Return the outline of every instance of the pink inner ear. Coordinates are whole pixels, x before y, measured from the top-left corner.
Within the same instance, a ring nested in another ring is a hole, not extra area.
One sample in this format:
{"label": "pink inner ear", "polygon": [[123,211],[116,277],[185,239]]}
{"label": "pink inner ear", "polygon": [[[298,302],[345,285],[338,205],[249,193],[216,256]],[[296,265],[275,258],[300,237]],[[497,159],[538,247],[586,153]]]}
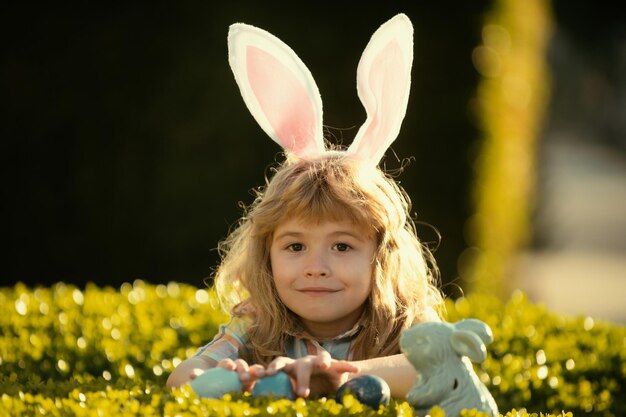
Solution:
{"label": "pink inner ear", "polygon": [[398,75],[398,69],[405,68],[401,48],[394,39],[388,46],[382,49],[381,53],[373,60],[368,76],[368,85],[374,101],[364,104],[371,118],[366,131],[363,135],[363,141],[360,152],[362,154],[366,146],[368,157],[373,157],[379,149],[388,145],[389,135],[392,127],[396,125],[398,116],[398,109],[402,104],[402,98],[405,94],[406,74]]}
{"label": "pink inner ear", "polygon": [[284,148],[300,155],[306,152],[307,148],[314,148],[314,139],[316,124],[315,114],[311,100],[307,91],[291,70],[270,54],[256,47],[247,46],[247,71],[251,88],[262,110],[275,132],[279,143]]}

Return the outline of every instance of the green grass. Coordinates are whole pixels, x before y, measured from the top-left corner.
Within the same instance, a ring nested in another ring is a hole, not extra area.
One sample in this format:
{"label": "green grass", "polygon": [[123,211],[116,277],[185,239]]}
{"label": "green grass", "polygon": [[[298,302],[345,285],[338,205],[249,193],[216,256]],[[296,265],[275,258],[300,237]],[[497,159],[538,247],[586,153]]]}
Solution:
{"label": "green grass", "polygon": [[[88,286],[84,289],[61,283],[48,287],[31,288],[20,284],[0,289],[0,416],[114,416],[176,415],[185,416],[240,416],[263,415],[290,416],[345,415],[415,415],[405,401],[394,401],[387,407],[375,412],[350,398],[344,405],[328,399],[288,401],[237,395],[219,400],[199,399],[187,388],[171,390],[164,387],[167,376],[178,363],[211,337],[227,316],[220,312],[213,292],[183,284],[153,285],[137,281],[117,288]],[[477,368],[478,374],[490,389],[502,413],[509,416],[544,415],[626,416],[626,328],[585,317],[564,317],[532,303],[521,293],[504,302],[485,296],[470,296],[448,304],[449,321],[471,316],[483,320],[494,330],[495,342],[488,348],[489,358]],[[432,410],[431,417],[442,416],[439,410]]]}

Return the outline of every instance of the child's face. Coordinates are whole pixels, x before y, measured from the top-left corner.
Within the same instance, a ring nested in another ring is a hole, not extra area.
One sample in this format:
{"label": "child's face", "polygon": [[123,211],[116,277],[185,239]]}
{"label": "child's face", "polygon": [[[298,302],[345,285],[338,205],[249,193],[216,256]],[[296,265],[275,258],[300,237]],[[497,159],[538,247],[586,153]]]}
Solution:
{"label": "child's face", "polygon": [[303,324],[308,332],[317,337],[333,337],[351,329],[360,317],[371,288],[374,253],[376,248],[374,235],[348,221],[331,221],[319,223],[303,222],[297,219],[290,219],[283,222],[276,228],[271,246],[270,258],[275,286],[281,299],[287,307],[300,317]]}

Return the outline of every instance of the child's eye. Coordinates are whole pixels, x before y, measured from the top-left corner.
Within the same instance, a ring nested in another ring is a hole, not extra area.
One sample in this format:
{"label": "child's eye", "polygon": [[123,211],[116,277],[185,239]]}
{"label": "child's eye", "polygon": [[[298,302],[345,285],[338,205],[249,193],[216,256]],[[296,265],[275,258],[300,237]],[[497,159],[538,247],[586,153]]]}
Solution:
{"label": "child's eye", "polygon": [[334,245],[334,249],[340,252],[344,252],[349,250],[351,249],[350,245],[349,245],[345,243],[338,243]]}
{"label": "child's eye", "polygon": [[303,245],[299,243],[294,243],[287,246],[287,249],[293,252],[298,252],[303,250]]}

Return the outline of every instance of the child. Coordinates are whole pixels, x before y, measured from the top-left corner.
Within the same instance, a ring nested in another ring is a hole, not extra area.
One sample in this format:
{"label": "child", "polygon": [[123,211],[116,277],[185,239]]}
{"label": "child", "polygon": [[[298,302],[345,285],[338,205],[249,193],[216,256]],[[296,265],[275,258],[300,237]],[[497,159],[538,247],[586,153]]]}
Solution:
{"label": "child", "polygon": [[221,244],[222,262],[215,276],[215,288],[232,313],[231,322],[222,326],[218,335],[191,358],[181,362],[168,379],[168,386],[179,386],[191,380],[196,371],[218,366],[238,371],[243,387],[249,391],[257,378],[283,370],[294,379],[298,396],[330,394],[357,372],[378,375],[387,381],[394,397],[403,397],[415,383],[416,373],[398,349],[400,333],[418,322],[438,320],[443,297],[435,285],[437,271],[429,251],[420,244],[410,215],[410,201],[400,186],[377,166],[388,146],[395,140],[406,111],[413,54],[412,25],[407,17],[400,13],[379,28],[364,51],[357,72],[358,91],[368,116],[348,150],[327,150],[323,139],[321,100],[315,82],[305,65],[287,45],[263,30],[243,24],[232,25],[229,34],[229,62],[248,108],[265,132],[285,149],[286,158],[249,208],[236,229]]}

